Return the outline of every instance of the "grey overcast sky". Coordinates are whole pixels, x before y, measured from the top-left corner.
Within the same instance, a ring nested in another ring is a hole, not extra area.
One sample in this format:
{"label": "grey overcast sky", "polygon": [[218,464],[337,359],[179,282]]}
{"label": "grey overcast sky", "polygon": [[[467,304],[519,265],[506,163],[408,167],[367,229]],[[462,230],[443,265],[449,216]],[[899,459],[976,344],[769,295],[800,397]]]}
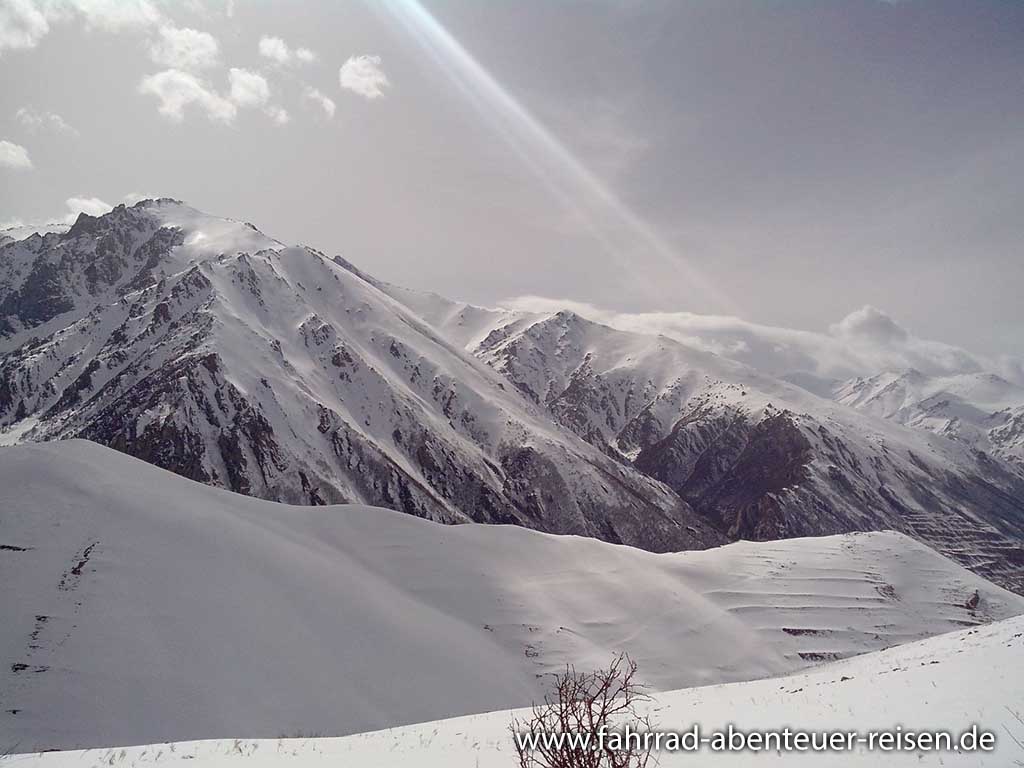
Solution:
{"label": "grey overcast sky", "polygon": [[314,1],[0,0],[0,221],[47,221],[132,196],[175,196],[211,213],[252,221],[271,236],[341,254],[382,279],[484,304],[525,295],[584,302],[612,311],[718,313],[767,324],[822,331],[865,303],[879,307],[912,332],[988,354],[1024,354],[1024,3],[854,0],[646,0],[444,0]]}

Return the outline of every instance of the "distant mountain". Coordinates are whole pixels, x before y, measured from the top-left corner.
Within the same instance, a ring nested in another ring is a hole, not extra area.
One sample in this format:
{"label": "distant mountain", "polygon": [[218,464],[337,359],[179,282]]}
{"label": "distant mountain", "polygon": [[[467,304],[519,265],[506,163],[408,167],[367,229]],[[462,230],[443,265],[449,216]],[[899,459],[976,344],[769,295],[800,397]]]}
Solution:
{"label": "distant mountain", "polygon": [[992,373],[973,373],[950,376],[929,376],[912,369],[901,372],[889,372],[870,377],[852,379],[835,386],[833,393],[837,402],[907,426],[930,431],[961,442],[1024,467],[1024,389]]}
{"label": "distant mountain", "polygon": [[1002,585],[1024,592],[1024,469],[996,453],[826,399],[740,364],[663,337],[617,331],[567,312],[540,314],[485,309],[381,282],[344,260],[307,248],[286,247],[247,224],[216,218],[167,199],[120,207],[100,218],[81,216],[68,232],[26,238],[0,247],[0,441],[14,442],[82,437],[107,445],[195,480],[268,499],[307,504],[351,502],[384,506],[433,520],[511,523],[550,532],[579,534],[658,551],[701,548],[737,538],[768,539],[886,529],[906,532]]}
{"label": "distant mountain", "polygon": [[768,677],[958,629],[1024,613],[1024,597],[1002,590],[905,536],[890,532],[760,543],[743,542],[707,551],[659,555],[579,537],[550,536],[510,526],[443,526],[374,507],[288,507],[205,487],[93,443],[64,441],[0,449],[0,601],[0,742],[6,750],[109,746],[184,739],[352,733],[528,704],[543,694],[550,674],[570,663],[584,670],[605,665],[614,652],[626,650],[638,662],[644,682],[658,690]]}
{"label": "distant mountain", "polygon": [[70,224],[62,222],[53,222],[41,225],[23,224],[18,224],[0,229],[0,245],[30,237],[34,234],[57,233],[63,233],[70,229]]}
{"label": "distant mountain", "polygon": [[478,353],[560,423],[610,455],[663,482],[732,537],[763,539],[892,528],[916,537],[990,577],[1022,588],[1020,543],[1024,538],[1024,478],[1011,466],[979,454],[964,445],[872,418],[731,361],[689,348],[670,339],[616,331],[565,311],[496,328],[477,348]]}

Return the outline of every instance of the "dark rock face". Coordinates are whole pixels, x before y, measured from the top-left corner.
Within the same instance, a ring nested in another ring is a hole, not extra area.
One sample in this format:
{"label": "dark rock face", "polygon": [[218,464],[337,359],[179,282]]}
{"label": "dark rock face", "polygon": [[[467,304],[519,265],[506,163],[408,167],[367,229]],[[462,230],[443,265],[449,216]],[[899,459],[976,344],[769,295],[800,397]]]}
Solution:
{"label": "dark rock face", "polygon": [[636,466],[647,474],[665,482],[698,509],[710,516],[731,536],[744,539],[772,539],[794,535],[795,529],[773,497],[790,487],[809,481],[807,467],[812,457],[812,445],[786,413],[777,413],[753,425],[740,414],[727,414],[717,419],[702,419],[693,415],[679,421],[666,438],[642,450],[636,460]]}
{"label": "dark rock face", "polygon": [[[116,297],[133,276],[138,281],[143,274],[146,260],[158,252],[166,253],[168,243],[180,238],[180,234],[168,229],[159,230],[140,207],[129,209],[121,205],[105,216],[95,218],[82,213],[69,231],[63,234],[36,235],[23,242],[3,245],[8,263],[0,281],[0,316],[4,319],[0,335],[11,336],[18,328],[32,328],[73,310],[78,306],[87,306],[107,295]],[[156,242],[148,242],[156,233]]]}

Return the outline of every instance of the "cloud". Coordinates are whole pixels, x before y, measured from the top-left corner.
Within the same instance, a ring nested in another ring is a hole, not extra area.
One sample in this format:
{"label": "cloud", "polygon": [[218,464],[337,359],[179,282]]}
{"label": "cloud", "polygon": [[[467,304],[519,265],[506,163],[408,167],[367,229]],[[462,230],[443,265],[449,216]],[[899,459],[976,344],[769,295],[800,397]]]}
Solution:
{"label": "cloud", "polygon": [[208,33],[188,28],[181,28],[168,25],[161,27],[150,51],[150,57],[154,62],[167,68],[188,71],[197,71],[215,66],[219,57],[219,46],[217,40]]}
{"label": "cloud", "polygon": [[52,18],[60,20],[73,19],[76,15],[83,18],[88,28],[97,28],[112,32],[149,27],[164,23],[165,19],[155,3],[148,0],[50,0],[39,4],[45,6]]}
{"label": "cloud", "polygon": [[286,109],[278,105],[270,104],[270,87],[265,77],[253,71],[240,68],[233,68],[229,71],[230,87],[230,98],[237,106],[252,108],[262,107],[265,114],[269,116],[274,123],[281,125],[289,123],[291,119]]}
{"label": "cloud", "polygon": [[71,197],[66,200],[68,212],[64,219],[66,223],[74,223],[80,213],[85,213],[91,216],[100,216],[111,211],[113,206],[96,197]]}
{"label": "cloud", "polygon": [[159,98],[159,112],[177,123],[183,121],[186,107],[194,105],[203,110],[212,121],[228,124],[233,122],[240,109],[260,109],[276,123],[282,125],[290,122],[290,115],[282,106],[270,104],[271,90],[266,78],[257,72],[241,68],[231,68],[228,73],[228,91],[225,97],[204,80],[191,73],[176,69],[170,69],[144,78],[139,87],[140,92]]}
{"label": "cloud", "polygon": [[122,202],[128,206],[132,206],[141,201],[151,199],[156,199],[160,195],[156,195],[136,192],[132,191],[122,197]]}
{"label": "cloud", "polygon": [[184,111],[187,106],[194,105],[203,110],[212,121],[223,123],[231,123],[237,114],[237,108],[233,101],[223,97],[192,74],[177,69],[169,69],[146,77],[140,82],[139,91],[144,94],[156,96],[160,103],[159,112],[175,122],[181,122],[184,117]]}
{"label": "cloud", "polygon": [[271,60],[281,64],[287,63],[291,56],[290,50],[284,40],[278,37],[264,36],[259,40],[258,47],[260,55]]}
{"label": "cloud", "polygon": [[229,72],[230,86],[230,100],[239,106],[246,107],[256,107],[265,105],[269,100],[270,92],[267,80],[260,74],[241,68],[231,68]]}
{"label": "cloud", "polygon": [[849,314],[838,323],[831,326],[830,331],[832,335],[854,339],[861,339],[882,344],[904,341],[908,338],[908,332],[885,313],[870,305],[865,306]]}
{"label": "cloud", "polygon": [[50,31],[52,23],[82,21],[88,29],[101,29],[113,32],[134,28],[146,28],[162,23],[164,17],[154,3],[149,0],[0,0],[0,55],[6,50],[22,50],[35,48]]}
{"label": "cloud", "polygon": [[339,81],[342,88],[358,94],[368,99],[375,99],[384,95],[384,88],[390,87],[390,82],[380,67],[381,57],[372,55],[351,56],[339,70]]}
{"label": "cloud", "polygon": [[145,27],[162,23],[164,17],[153,2],[146,0],[69,0],[79,13],[85,16],[89,24],[111,31],[120,31],[125,29]]}
{"label": "cloud", "polygon": [[315,102],[321,107],[329,118],[333,118],[336,111],[336,105],[334,101],[316,88],[310,86],[306,86],[304,92],[306,98]]}
{"label": "cloud", "polygon": [[5,140],[0,140],[0,166],[16,169],[32,169],[33,165],[28,152],[26,148],[18,144]]}
{"label": "cloud", "polygon": [[523,296],[500,302],[503,306],[525,312],[549,313],[564,309],[623,331],[665,335],[687,345],[742,362],[771,375],[789,377],[798,374],[802,382],[807,382],[806,374],[820,380],[821,387],[827,388],[829,381],[874,374],[885,371],[904,371],[912,368],[934,376],[986,371],[995,372],[1016,383],[1024,385],[1024,368],[1020,361],[1008,357],[991,360],[954,346],[917,337],[881,310],[869,305],[853,311],[823,333],[756,324],[731,316],[700,315],[684,312],[625,313],[608,310],[585,303],[532,296]]}
{"label": "cloud", "polygon": [[49,22],[45,14],[30,0],[0,0],[0,55],[6,50],[21,50],[34,48],[50,29]]}
{"label": "cloud", "polygon": [[31,107],[22,107],[17,110],[15,117],[23,126],[32,131],[37,131],[45,129],[59,133],[74,136],[78,136],[78,131],[64,120],[60,115],[50,112],[38,111]]}
{"label": "cloud", "polygon": [[309,49],[302,47],[292,50],[282,38],[273,36],[264,36],[259,40],[258,48],[260,55],[279,65],[286,65],[294,62],[305,63],[312,63],[316,58],[316,53]]}
{"label": "cloud", "polygon": [[265,110],[266,114],[278,125],[283,125],[289,123],[291,119],[289,113],[282,107],[275,105],[270,105]]}
{"label": "cloud", "polygon": [[229,18],[233,18],[235,11],[235,4],[234,0],[225,0],[225,5],[224,12],[225,16]]}

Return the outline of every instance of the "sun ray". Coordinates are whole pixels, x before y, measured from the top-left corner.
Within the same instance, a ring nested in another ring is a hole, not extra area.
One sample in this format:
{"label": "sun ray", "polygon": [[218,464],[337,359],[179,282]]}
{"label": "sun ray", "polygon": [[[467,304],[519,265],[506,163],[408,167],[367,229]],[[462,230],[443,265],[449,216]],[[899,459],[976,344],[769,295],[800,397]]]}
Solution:
{"label": "sun ray", "polygon": [[635,259],[645,259],[650,267],[668,271],[680,287],[679,296],[699,294],[713,305],[706,309],[735,313],[736,309],[732,301],[646,221],[619,198],[612,189],[565,146],[556,136],[521,103],[416,0],[384,0],[383,6],[419,44],[453,82],[484,119],[503,137],[521,160],[556,198],[582,223],[601,246],[625,270],[636,268]]}

